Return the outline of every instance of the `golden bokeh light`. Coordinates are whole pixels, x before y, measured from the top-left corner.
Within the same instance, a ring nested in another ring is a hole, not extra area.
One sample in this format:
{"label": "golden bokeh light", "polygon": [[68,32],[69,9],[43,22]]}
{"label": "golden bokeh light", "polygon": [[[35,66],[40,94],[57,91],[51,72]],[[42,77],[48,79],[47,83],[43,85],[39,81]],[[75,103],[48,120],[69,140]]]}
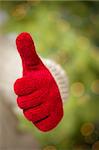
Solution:
{"label": "golden bokeh light", "polygon": [[55,146],[53,146],[50,145],[45,147],[44,146],[43,150],[57,150]]}
{"label": "golden bokeh light", "polygon": [[27,12],[27,10],[25,6],[26,5],[18,5],[14,10],[12,13],[13,16],[19,18],[17,19],[21,19],[25,17]]}
{"label": "golden bokeh light", "polygon": [[71,92],[74,96],[79,97],[83,95],[85,90],[85,88],[83,84],[84,83],[78,82],[74,83],[73,83],[71,87]]}
{"label": "golden bokeh light", "polygon": [[97,141],[93,144],[92,149],[93,150],[99,150],[99,141]]}
{"label": "golden bokeh light", "polygon": [[94,124],[93,124],[89,122],[90,123],[84,123],[81,128],[81,132],[83,136],[88,136],[92,134],[95,128]]}
{"label": "golden bokeh light", "polygon": [[98,94],[99,94],[99,80],[96,80],[92,82],[91,89],[93,93]]}

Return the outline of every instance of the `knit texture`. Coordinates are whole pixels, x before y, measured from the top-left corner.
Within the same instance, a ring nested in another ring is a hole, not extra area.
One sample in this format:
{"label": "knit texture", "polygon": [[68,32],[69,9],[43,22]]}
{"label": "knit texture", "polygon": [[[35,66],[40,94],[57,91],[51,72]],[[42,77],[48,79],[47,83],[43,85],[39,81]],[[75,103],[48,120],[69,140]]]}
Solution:
{"label": "knit texture", "polygon": [[22,61],[23,70],[23,74],[22,78],[16,80],[14,86],[14,90],[17,95],[18,95],[17,99],[17,103],[20,108],[23,109],[23,112],[26,118],[33,123],[36,127],[42,131],[48,131],[56,127],[57,125],[60,121],[63,115],[63,108],[61,96],[58,88],[57,84],[52,75],[45,65],[43,63],[37,54],[35,48],[34,43],[29,33],[23,32],[17,37],[16,41],[17,49],[21,57]]}

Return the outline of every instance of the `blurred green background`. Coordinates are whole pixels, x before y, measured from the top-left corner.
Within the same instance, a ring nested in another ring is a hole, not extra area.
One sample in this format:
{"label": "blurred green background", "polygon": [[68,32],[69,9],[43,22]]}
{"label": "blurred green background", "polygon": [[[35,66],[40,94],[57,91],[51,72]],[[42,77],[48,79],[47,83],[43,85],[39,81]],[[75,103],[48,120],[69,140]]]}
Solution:
{"label": "blurred green background", "polygon": [[20,123],[19,127],[24,131],[25,130],[30,131],[36,137],[39,142],[40,146],[42,150],[99,150],[99,2],[91,1],[74,2],[60,1],[61,2],[55,1],[28,1],[0,1],[1,20],[0,27],[0,32],[2,35],[11,33],[15,33],[17,34],[24,31],[30,32],[33,36],[38,52],[41,56],[45,58],[54,59],[58,63],[66,70],[69,80],[69,96],[68,100],[64,104],[64,117],[58,127],[51,131],[47,133],[43,133],[39,131],[29,122],[24,119],[23,116],[19,116]]}

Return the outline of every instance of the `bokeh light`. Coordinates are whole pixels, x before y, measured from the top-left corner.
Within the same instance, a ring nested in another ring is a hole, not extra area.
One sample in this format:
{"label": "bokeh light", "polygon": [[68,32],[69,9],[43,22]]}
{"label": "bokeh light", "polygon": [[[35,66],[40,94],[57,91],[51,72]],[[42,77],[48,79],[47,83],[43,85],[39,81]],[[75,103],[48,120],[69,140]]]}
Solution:
{"label": "bokeh light", "polygon": [[85,90],[84,84],[80,82],[75,82],[77,83],[73,83],[71,87],[71,92],[74,96],[79,97],[83,95]]}
{"label": "bokeh light", "polygon": [[81,132],[83,136],[88,136],[92,134],[95,128],[94,124],[89,122],[90,123],[84,123],[81,128]]}
{"label": "bokeh light", "polygon": [[92,82],[91,88],[93,93],[98,94],[99,94],[99,80],[96,80]]}
{"label": "bokeh light", "polygon": [[15,7],[12,13],[12,16],[16,17],[18,20],[22,19],[26,16],[27,10],[25,6],[26,5],[18,5],[17,7],[16,5],[16,9]]}

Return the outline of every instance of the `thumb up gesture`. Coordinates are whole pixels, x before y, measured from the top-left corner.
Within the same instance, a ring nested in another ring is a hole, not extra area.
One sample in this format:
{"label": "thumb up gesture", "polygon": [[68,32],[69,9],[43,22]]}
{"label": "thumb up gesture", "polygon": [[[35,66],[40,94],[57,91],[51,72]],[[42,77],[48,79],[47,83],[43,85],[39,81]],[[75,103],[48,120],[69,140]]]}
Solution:
{"label": "thumb up gesture", "polygon": [[22,60],[23,74],[22,78],[17,79],[14,84],[14,90],[17,96],[17,103],[20,108],[23,109],[23,113],[27,119],[33,123],[36,127],[42,131],[48,131],[52,129],[57,126],[63,115],[63,111],[62,100],[60,94],[59,89],[55,80],[54,79],[54,78],[50,72],[47,68],[43,63],[37,54],[35,48],[34,43],[29,33],[23,32],[17,37],[16,42],[17,49],[19,53]]}

